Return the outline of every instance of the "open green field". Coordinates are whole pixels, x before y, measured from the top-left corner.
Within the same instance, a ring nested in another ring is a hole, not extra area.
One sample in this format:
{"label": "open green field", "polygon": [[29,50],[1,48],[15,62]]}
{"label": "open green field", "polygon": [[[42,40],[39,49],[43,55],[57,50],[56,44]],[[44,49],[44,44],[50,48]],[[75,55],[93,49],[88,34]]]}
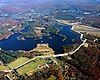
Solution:
{"label": "open green field", "polygon": [[20,58],[19,58],[7,65],[11,68],[14,68],[28,61],[29,59],[30,58],[22,57]]}
{"label": "open green field", "polygon": [[24,66],[20,67],[22,68],[17,69],[17,72],[21,75],[22,75],[29,72],[38,68],[38,66],[41,66],[45,64],[47,62],[45,60],[41,58],[38,58],[34,60]]}
{"label": "open green field", "polygon": [[0,65],[0,71],[3,70],[8,70],[10,69],[6,66],[2,65]]}

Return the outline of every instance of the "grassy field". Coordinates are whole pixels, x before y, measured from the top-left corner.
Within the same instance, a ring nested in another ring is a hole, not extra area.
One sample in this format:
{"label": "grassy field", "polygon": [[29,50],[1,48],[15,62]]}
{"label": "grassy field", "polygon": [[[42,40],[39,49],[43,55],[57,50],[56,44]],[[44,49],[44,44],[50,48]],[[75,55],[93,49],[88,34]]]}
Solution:
{"label": "grassy field", "polygon": [[24,63],[30,59],[28,58],[22,57],[20,58],[19,58],[7,65],[11,68],[14,68]]}
{"label": "grassy field", "polygon": [[10,69],[6,66],[2,65],[0,65],[0,71],[3,70],[8,70]]}
{"label": "grassy field", "polygon": [[17,72],[21,75],[22,75],[29,72],[38,68],[38,66],[43,65],[41,66],[45,65],[46,61],[44,59],[38,58],[33,61],[18,69],[17,68]]}

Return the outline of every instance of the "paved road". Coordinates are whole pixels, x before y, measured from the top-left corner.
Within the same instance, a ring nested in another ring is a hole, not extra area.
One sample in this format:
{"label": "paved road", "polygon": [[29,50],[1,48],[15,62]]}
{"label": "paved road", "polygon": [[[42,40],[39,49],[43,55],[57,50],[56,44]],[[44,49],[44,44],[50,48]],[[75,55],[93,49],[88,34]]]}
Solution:
{"label": "paved road", "polygon": [[[28,61],[20,65],[13,69],[17,69],[29,63],[37,58],[41,58],[52,57],[59,57],[71,55],[73,54],[77,51],[84,45],[87,40],[86,38],[81,45],[73,51],[68,53],[61,54],[53,55],[42,56],[38,56],[32,59],[31,59]],[[68,59],[71,59],[69,56]]]}

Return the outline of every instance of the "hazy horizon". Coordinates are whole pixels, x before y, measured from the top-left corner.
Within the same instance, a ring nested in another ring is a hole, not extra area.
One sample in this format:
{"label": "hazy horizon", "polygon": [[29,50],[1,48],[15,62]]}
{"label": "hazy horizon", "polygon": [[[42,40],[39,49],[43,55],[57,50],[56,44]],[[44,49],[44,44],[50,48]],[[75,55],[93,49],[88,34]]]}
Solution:
{"label": "hazy horizon", "polygon": [[0,3],[30,3],[43,2],[61,2],[59,3],[63,2],[76,3],[100,3],[100,0],[1,0]]}

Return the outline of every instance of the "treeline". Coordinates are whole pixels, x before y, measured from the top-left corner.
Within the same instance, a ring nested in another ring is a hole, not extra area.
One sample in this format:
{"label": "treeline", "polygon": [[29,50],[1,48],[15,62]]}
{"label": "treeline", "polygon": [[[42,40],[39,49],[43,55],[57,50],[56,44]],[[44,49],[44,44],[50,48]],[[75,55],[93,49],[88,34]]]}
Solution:
{"label": "treeline", "polygon": [[46,29],[42,30],[42,33],[50,34],[51,33],[57,33],[60,29],[57,27],[47,27]]}
{"label": "treeline", "polygon": [[0,50],[0,61],[2,61],[4,65],[5,65],[13,61],[19,57],[20,57],[24,54],[21,52],[15,52],[11,50],[10,51],[6,51]]}
{"label": "treeline", "polygon": [[50,34],[52,34],[63,38],[63,41],[66,40],[66,36],[62,34],[57,33],[61,30],[57,27],[48,27],[44,30],[41,31],[47,35]]}
{"label": "treeline", "polygon": [[93,80],[98,80],[98,78],[100,75],[100,74],[97,74],[100,72],[99,69],[99,59],[100,53],[100,49],[94,45],[95,46],[91,45],[93,46],[89,46],[88,48],[83,47],[78,51],[74,54],[72,56],[73,60],[75,60],[78,64],[79,62],[79,64],[86,72],[90,73],[91,77],[90,75],[91,78],[96,78]]}
{"label": "treeline", "polygon": [[32,28],[32,27],[34,23],[34,21],[26,21],[22,23],[21,22],[21,26],[23,26],[28,29]]}
{"label": "treeline", "polygon": [[25,32],[21,33],[21,35],[17,37],[20,41],[23,37],[24,39],[30,37],[34,37],[35,35],[35,33],[33,29],[29,29],[31,30],[28,30],[28,32]]}

